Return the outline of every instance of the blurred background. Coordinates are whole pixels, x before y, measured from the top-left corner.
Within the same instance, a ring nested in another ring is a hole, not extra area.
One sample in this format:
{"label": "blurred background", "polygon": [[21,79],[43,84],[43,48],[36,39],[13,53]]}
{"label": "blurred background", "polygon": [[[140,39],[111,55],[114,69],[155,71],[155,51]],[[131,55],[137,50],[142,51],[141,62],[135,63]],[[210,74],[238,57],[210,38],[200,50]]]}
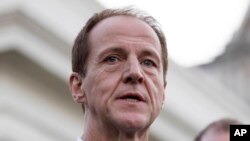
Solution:
{"label": "blurred background", "polygon": [[27,141],[31,140],[42,141],[74,141],[83,132],[83,116],[81,107],[73,102],[67,86],[67,80],[71,72],[71,50],[74,39],[89,17],[94,13],[108,7],[114,7],[134,5],[154,16],[161,24],[167,38],[170,59],[169,70],[167,78],[168,84],[165,106],[158,118],[151,128],[151,141],[192,141],[197,133],[210,123],[221,118],[234,118],[246,124],[250,124],[250,5],[249,0],[211,0],[207,1],[193,0],[179,0],[151,1],[133,0],[127,1],[105,0],[0,0],[0,141]]}

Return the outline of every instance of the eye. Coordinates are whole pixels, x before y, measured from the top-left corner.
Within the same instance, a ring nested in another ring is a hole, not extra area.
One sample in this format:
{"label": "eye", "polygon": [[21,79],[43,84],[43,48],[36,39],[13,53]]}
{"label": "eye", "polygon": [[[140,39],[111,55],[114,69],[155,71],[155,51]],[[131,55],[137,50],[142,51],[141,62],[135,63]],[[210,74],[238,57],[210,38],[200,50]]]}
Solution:
{"label": "eye", "polygon": [[146,59],[142,62],[145,66],[149,67],[153,67],[157,65],[151,60],[147,59]]}
{"label": "eye", "polygon": [[103,60],[108,63],[113,64],[119,61],[120,59],[116,56],[112,55],[107,57]]}

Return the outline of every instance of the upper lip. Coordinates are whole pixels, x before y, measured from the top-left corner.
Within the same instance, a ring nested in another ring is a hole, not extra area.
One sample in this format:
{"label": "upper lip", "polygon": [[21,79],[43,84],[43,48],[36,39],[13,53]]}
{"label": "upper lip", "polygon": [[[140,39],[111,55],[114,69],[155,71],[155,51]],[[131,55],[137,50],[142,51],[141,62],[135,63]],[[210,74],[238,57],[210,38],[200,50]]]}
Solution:
{"label": "upper lip", "polygon": [[145,102],[145,99],[143,95],[139,93],[135,92],[129,92],[124,94],[123,94],[119,96],[118,95],[118,99],[132,98],[137,99],[137,100]]}

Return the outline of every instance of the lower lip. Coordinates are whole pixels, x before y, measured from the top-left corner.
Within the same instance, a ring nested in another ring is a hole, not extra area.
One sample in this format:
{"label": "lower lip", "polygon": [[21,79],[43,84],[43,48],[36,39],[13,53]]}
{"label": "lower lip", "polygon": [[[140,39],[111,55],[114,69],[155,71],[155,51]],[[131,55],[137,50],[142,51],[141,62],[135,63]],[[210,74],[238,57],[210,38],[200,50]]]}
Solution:
{"label": "lower lip", "polygon": [[140,102],[140,101],[135,99],[131,99],[127,98],[129,99],[123,99],[121,100],[126,100],[124,101],[135,103],[136,102]]}
{"label": "lower lip", "polygon": [[122,103],[120,104],[125,104],[127,107],[129,105],[134,106],[139,104],[143,104],[145,102],[134,99],[118,99],[118,102]]}

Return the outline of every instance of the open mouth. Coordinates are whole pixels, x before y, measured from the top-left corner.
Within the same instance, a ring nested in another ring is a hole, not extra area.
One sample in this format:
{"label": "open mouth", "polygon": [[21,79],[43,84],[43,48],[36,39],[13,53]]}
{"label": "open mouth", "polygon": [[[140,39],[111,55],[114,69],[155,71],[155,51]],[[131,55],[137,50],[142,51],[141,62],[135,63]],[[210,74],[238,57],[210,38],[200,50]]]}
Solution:
{"label": "open mouth", "polygon": [[119,99],[125,100],[129,102],[140,102],[145,100],[138,94],[133,94],[129,93],[131,94],[126,94],[120,97]]}

